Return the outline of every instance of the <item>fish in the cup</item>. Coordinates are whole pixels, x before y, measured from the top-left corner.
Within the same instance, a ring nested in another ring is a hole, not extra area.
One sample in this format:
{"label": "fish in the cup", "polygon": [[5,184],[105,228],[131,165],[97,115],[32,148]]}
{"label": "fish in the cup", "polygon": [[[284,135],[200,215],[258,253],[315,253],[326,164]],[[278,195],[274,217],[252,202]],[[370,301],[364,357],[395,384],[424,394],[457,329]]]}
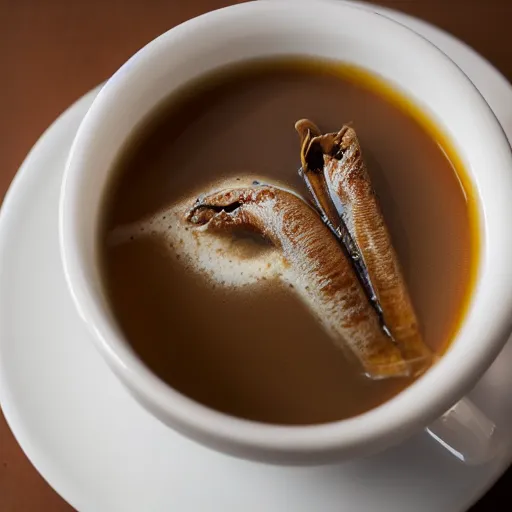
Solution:
{"label": "fish in the cup", "polygon": [[350,259],[314,209],[299,196],[289,191],[273,185],[257,184],[252,187],[222,189],[201,197],[189,210],[186,217],[189,222],[204,229],[224,231],[241,228],[255,232],[263,236],[279,249],[297,277],[295,288],[304,299],[337,345],[353,358],[359,361],[367,375],[375,379],[410,375],[410,369],[398,348],[381,328],[377,314],[368,301],[358,278],[354,272]]}
{"label": "fish in the cup", "polygon": [[405,359],[411,367],[413,374],[418,374],[425,370],[432,361],[432,353],[423,340],[419,325],[394,246],[362,155],[361,147],[354,129],[346,124],[337,132],[323,134],[310,120],[302,119],[295,124],[301,140],[301,157],[302,167],[300,172],[315,200],[317,208],[324,214],[331,229],[346,248],[370,301],[380,317],[382,328],[390,334]]}
{"label": "fish in the cup", "polygon": [[312,206],[295,193],[275,185],[254,182],[252,186],[224,188],[201,196],[185,215],[190,223],[213,232],[240,228],[258,233],[279,249],[296,277],[296,289],[338,346],[360,363],[365,374],[373,379],[417,375],[423,372],[432,362],[432,353],[423,340],[396,253],[363,159],[361,149],[354,130],[346,125],[338,132],[324,134],[309,120],[301,120],[295,124],[301,139],[301,174],[313,199]]}

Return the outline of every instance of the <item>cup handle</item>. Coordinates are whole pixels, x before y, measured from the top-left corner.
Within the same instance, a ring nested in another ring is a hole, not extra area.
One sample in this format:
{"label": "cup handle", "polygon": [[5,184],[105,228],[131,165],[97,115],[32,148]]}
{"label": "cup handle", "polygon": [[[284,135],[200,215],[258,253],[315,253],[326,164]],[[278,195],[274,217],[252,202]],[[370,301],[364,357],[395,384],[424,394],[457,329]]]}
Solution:
{"label": "cup handle", "polygon": [[460,461],[468,465],[478,465],[487,462],[497,455],[503,445],[499,430],[494,422],[490,419],[468,398],[463,398],[429,426],[425,431]]}

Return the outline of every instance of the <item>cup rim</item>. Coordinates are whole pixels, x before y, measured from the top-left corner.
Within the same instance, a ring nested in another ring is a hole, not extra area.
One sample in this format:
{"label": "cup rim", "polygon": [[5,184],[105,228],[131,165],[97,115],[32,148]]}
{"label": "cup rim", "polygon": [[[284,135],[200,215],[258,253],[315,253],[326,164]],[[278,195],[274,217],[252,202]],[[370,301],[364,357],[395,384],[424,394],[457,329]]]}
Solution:
{"label": "cup rim", "polygon": [[[154,45],[169,44],[183,33],[203,28],[205,23],[223,23],[231,15],[244,16],[261,15],[289,7],[280,2],[266,2],[259,0],[220,9],[190,20],[158,37],[137,53],[107,82],[89,110],[79,129],[69,155],[62,185],[59,212],[60,247],[66,281],[76,307],[82,319],[91,329],[97,347],[109,365],[134,394],[142,399],[157,416],[169,417],[176,429],[200,440],[205,438],[229,451],[234,445],[249,452],[311,453],[355,453],[359,450],[372,451],[384,437],[391,442],[400,440],[411,428],[424,426],[441,414],[462,396],[469,386],[481,376],[501,350],[511,329],[510,321],[505,320],[512,309],[512,292],[500,291],[505,303],[494,313],[501,321],[489,328],[488,343],[474,351],[464,361],[456,380],[447,380],[446,390],[429,393],[424,392],[440,378],[447,379],[445,356],[418,381],[385,403],[358,416],[326,424],[302,426],[283,426],[260,423],[233,417],[211,409],[188,398],[158,379],[128,347],[117,327],[106,321],[96,303],[98,292],[87,280],[82,268],[86,263],[79,249],[78,239],[81,226],[81,218],[75,207],[75,199],[80,193],[80,183],[77,178],[87,172],[86,154],[100,142],[96,132],[101,129],[101,113],[111,102],[122,101],[122,89],[130,83],[124,71],[127,65],[135,69],[142,60],[149,59]],[[466,75],[432,43],[399,23],[359,7],[323,0],[325,6],[337,14],[354,12],[380,26],[391,26],[404,43],[430,54],[444,71],[467,93],[465,103],[475,108],[479,118],[483,119],[487,132],[482,134],[483,142],[499,149],[508,170],[512,169],[512,158],[508,142],[497,120],[488,105]],[[298,1],[293,7],[307,16],[314,12],[313,6]],[[414,401],[421,387],[423,391],[423,402]],[[506,244],[512,248],[512,235],[505,235]],[[487,223],[485,212],[481,212],[484,233]],[[487,256],[482,240],[482,266]],[[512,205],[507,210],[512,214]]]}

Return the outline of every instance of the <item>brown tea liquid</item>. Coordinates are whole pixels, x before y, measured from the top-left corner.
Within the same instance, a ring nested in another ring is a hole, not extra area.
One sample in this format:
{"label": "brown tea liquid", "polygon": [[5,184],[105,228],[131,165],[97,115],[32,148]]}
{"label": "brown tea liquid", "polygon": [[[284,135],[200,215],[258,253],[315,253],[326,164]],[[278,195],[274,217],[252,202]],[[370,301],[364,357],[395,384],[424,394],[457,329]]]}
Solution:
{"label": "brown tea liquid", "polygon": [[[364,155],[397,251],[427,344],[440,354],[456,333],[468,303],[477,263],[476,209],[471,189],[446,142],[417,110],[379,81],[357,69],[321,62],[291,59],[246,64],[226,70],[191,84],[148,119],[126,149],[105,203],[104,239],[117,226],[131,223],[195,194],[224,178],[257,175],[280,181],[304,195],[304,187],[297,173],[300,163],[298,138],[293,125],[300,118],[313,119],[324,132],[337,130],[351,121],[362,143]],[[113,246],[102,241],[105,284],[112,309],[127,340],[146,365],[171,386],[195,400],[220,411],[247,419],[280,424],[311,424],[339,420],[365,412],[394,396],[412,382],[408,378],[372,381],[351,365],[289,286],[276,278],[241,287],[220,285],[199,274],[164,239],[152,236]],[[270,248],[249,239],[245,258]]]}

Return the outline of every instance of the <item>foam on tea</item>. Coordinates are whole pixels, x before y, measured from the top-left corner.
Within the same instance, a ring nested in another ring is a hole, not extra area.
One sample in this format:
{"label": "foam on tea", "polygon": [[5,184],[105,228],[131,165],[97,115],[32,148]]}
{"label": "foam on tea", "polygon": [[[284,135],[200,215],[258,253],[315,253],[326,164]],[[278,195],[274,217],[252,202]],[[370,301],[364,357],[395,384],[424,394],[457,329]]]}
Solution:
{"label": "foam on tea", "polygon": [[[260,281],[280,278],[290,281],[288,269],[281,255],[269,246],[251,237],[235,236],[220,237],[206,230],[199,237],[197,231],[193,231],[185,220],[186,213],[190,206],[191,199],[185,199],[170,207],[157,212],[134,223],[116,227],[108,236],[107,243],[113,247],[144,238],[159,238],[177,258],[181,260],[189,272],[195,273],[219,286],[232,287],[241,287],[254,285]],[[239,179],[229,179],[215,186],[233,186],[250,185],[256,180],[256,176]]]}
{"label": "foam on tea", "polygon": [[[428,365],[430,354],[441,355],[456,331],[468,301],[476,262],[474,208],[470,189],[447,155],[454,155],[435,129],[382,83],[353,68],[307,60],[284,59],[238,65],[189,84],[146,122],[136,135],[118,165],[118,173],[105,200],[103,255],[105,286],[113,312],[128,341],[148,367],[177,390],[206,405],[247,419],[284,424],[307,424],[339,420],[372,409],[400,392]],[[348,120],[358,133],[366,163],[360,174],[376,193],[388,228],[371,241],[352,216],[356,211],[343,195],[353,193],[332,170],[341,160],[332,141],[351,132],[339,127]],[[251,222],[233,223],[243,190],[245,194],[267,194],[261,216]],[[399,262],[398,285],[390,303],[382,291],[381,269],[394,267],[383,251],[366,250],[383,242]],[[315,120],[325,133],[310,133],[314,151],[308,152],[304,137],[301,149],[294,128],[295,120],[306,116]],[[315,258],[307,252],[308,241],[314,240]],[[353,259],[349,239],[361,250]],[[317,161],[330,162],[334,161],[319,173]],[[334,262],[328,281],[321,275]],[[352,295],[336,295],[336,290],[348,289]],[[346,226],[346,233],[335,234],[340,224]],[[421,362],[417,368],[408,365],[413,358]],[[334,211],[338,225],[329,226]],[[347,303],[356,308],[347,317]],[[289,223],[291,210],[297,221]]]}

